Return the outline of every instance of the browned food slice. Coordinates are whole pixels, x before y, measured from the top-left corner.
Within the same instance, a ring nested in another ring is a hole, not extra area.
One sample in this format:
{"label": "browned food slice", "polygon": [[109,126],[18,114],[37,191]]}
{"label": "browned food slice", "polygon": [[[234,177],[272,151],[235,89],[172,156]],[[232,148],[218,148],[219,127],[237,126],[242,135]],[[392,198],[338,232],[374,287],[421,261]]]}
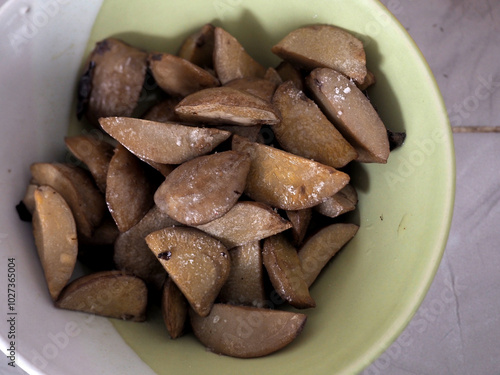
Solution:
{"label": "browned food slice", "polygon": [[292,233],[293,241],[295,245],[300,245],[303,241],[310,223],[312,214],[312,209],[310,208],[299,210],[287,210],[286,212],[287,216],[290,221],[292,225]]}
{"label": "browned food slice", "polygon": [[324,201],[318,205],[314,207],[315,210],[323,215],[333,218],[338,216],[344,213],[354,210],[356,207],[358,199],[356,190],[352,185],[348,184],[342,189],[333,196],[328,198]]}
{"label": "browned food slice", "polygon": [[156,83],[167,93],[174,96],[186,96],[194,92],[207,88],[219,86],[219,80],[208,72],[197,65],[177,56],[165,53],[154,52],[149,55],[148,60],[149,66]]}
{"label": "browned food slice", "polygon": [[320,107],[329,119],[346,139],[358,152],[358,161],[365,162],[385,163],[390,153],[387,130],[380,118],[368,99],[357,87],[354,83],[341,74],[331,69],[322,68],[314,70],[306,79],[307,84]]}
{"label": "browned food slice", "polygon": [[299,28],[291,32],[277,44],[272,48],[272,52],[285,60],[310,70],[321,67],[332,68],[357,82],[362,83],[365,79],[367,73],[366,66],[366,56],[362,42],[350,33],[340,28],[329,25],[312,25]]}
{"label": "browned food slice", "polygon": [[223,87],[229,87],[250,93],[268,102],[271,102],[274,93],[278,85],[271,81],[266,79],[253,77],[246,77],[244,78],[240,78],[227,82]]}
{"label": "browned food slice", "polygon": [[245,191],[252,199],[286,210],[297,210],[311,207],[316,205],[326,198],[334,194],[346,185],[349,181],[348,175],[333,168],[305,158],[268,146],[248,141],[244,138],[234,135],[232,146],[234,150],[250,155],[251,161],[250,171],[248,175]]}
{"label": "browned food slice", "polygon": [[188,313],[188,304],[186,299],[175,283],[169,278],[166,279],[163,289],[161,304],[162,315],[165,325],[170,336],[173,339],[180,337],[183,333],[186,320]]}
{"label": "browned food slice", "polygon": [[205,24],[200,30],[190,35],[185,39],[178,52],[178,56],[187,60],[203,68],[209,68],[213,67],[214,36],[215,27],[211,24]]}
{"label": "browned food slice", "polygon": [[269,124],[270,125],[278,123],[280,119],[278,114],[274,108],[269,102],[247,92],[228,87],[217,87],[198,91],[184,98],[176,107],[175,112],[182,120],[190,122],[199,122],[217,124],[233,124],[245,126]]}
{"label": "browned food slice", "polygon": [[[157,122],[175,122],[179,120],[174,111],[175,107],[181,99],[170,97],[150,107],[143,117],[144,120],[152,121]],[[174,168],[176,166],[169,164],[160,163],[144,158],[139,158],[146,163],[166,177]]]}
{"label": "browned food slice", "polygon": [[63,197],[52,188],[48,186],[40,186],[34,192],[35,208],[33,216],[33,230],[36,246],[50,294],[55,301],[71,277],[77,260],[78,246],[76,226],[71,210]]}
{"label": "browned food slice", "polygon": [[171,97],[164,100],[154,105],[144,114],[143,118],[146,120],[158,122],[175,122],[179,120],[175,112],[175,108],[180,100],[176,98]]}
{"label": "browned food slice", "polygon": [[291,244],[283,234],[278,234],[268,238],[264,241],[263,252],[263,263],[268,273],[273,286],[280,297],[289,302],[289,304],[297,308],[310,308],[316,306],[315,302],[309,293],[309,291],[297,252],[296,248]]}
{"label": "browned food slice", "polygon": [[307,319],[306,315],[292,312],[252,307],[221,304],[215,304],[207,317],[201,317],[190,310],[190,320],[195,335],[207,348],[215,353],[242,358],[249,358],[265,356],[281,349],[289,344],[300,334],[304,327]]}
{"label": "browned food slice", "polygon": [[341,168],[357,157],[357,153],[321,111],[318,106],[296,87],[292,81],[287,81],[278,87],[273,98],[273,103],[280,112],[282,121],[273,126],[274,133],[280,145],[286,150],[297,155],[312,159],[335,168]]}
{"label": "browned food slice", "polygon": [[31,183],[27,185],[26,191],[24,197],[23,196],[22,202],[28,211],[29,213],[33,214],[35,207],[34,193],[38,186],[37,184]]}
{"label": "browned food slice", "polygon": [[250,158],[245,154],[234,151],[226,151],[196,158],[182,164],[172,171],[155,193],[154,198],[156,205],[174,219],[184,224],[191,225],[200,225],[219,218],[231,209],[243,192],[250,165]]}
{"label": "browned food slice", "polygon": [[163,284],[166,274],[165,270],[149,248],[144,237],[153,232],[168,227],[180,224],[171,218],[155,205],[138,223],[127,231],[119,235],[114,244],[114,261],[117,268],[126,272],[131,273],[141,278],[148,284],[154,286],[158,291]]}
{"label": "browned food slice", "polygon": [[146,316],[147,298],[148,293],[146,285],[140,278],[117,271],[103,271],[84,276],[77,279],[70,283],[61,293],[55,305],[59,308],[84,312],[114,318],[139,322],[144,321]]}
{"label": "browned food slice", "polygon": [[282,61],[277,67],[276,70],[280,76],[283,82],[292,81],[299,90],[304,90],[304,80],[301,71],[290,63],[286,61]]}
{"label": "browned food slice", "polygon": [[[88,84],[80,84],[80,91],[90,91],[89,95],[82,95],[85,103],[88,99],[87,117],[96,124],[99,117],[117,116],[131,116],[137,104],[145,78],[147,63],[147,53],[114,38],[109,38],[97,43],[89,58],[88,66],[91,67],[89,73],[91,80]],[[86,111],[82,108],[82,112]]]}
{"label": "browned food slice", "polygon": [[278,86],[283,83],[283,81],[281,77],[275,68],[271,67],[269,67],[266,71],[264,78],[264,79],[268,80]]}
{"label": "browned food slice", "polygon": [[369,87],[375,84],[376,82],[376,78],[373,72],[372,72],[368,70],[365,79],[362,84],[357,83],[358,88],[362,91],[366,90]]}
{"label": "browned food slice", "polygon": [[108,167],[113,154],[114,147],[109,143],[103,140],[93,136],[81,135],[82,136],[65,137],[65,144],[74,156],[85,164],[88,168],[101,192],[105,193],[106,187],[106,179]]}
{"label": "browned food slice", "polygon": [[331,258],[349,241],[354,237],[359,227],[355,224],[341,223],[336,223],[328,226],[322,229],[317,233],[306,241],[298,253],[305,279],[308,286],[311,286],[321,271]]}
{"label": "browned food slice", "polygon": [[201,128],[182,125],[175,123],[164,123],[124,117],[110,117],[100,119],[100,124],[105,131],[122,144],[130,151],[140,158],[163,164],[179,164],[196,157],[210,152],[219,144],[228,138],[232,134],[218,129],[208,128]]}
{"label": "browned food slice", "polygon": [[120,232],[125,232],[140,221],[143,216],[147,213],[154,204],[153,195],[153,188],[147,177],[139,159],[122,146],[120,144],[115,150],[115,152],[109,164],[107,179],[106,200],[109,211],[115,221]]}
{"label": "browned food slice", "polygon": [[214,68],[222,85],[234,79],[246,77],[254,77],[263,78],[266,72],[266,68],[252,58],[245,50],[236,38],[220,27],[215,27],[215,37],[214,52],[213,56]]}
{"label": "browned food slice", "polygon": [[107,210],[104,197],[95,185],[93,180],[89,173],[81,168],[59,163],[35,163],[30,166],[31,173],[36,184],[50,186],[60,194],[68,204],[71,209],[77,225],[77,230],[87,237],[91,236],[94,230],[101,222]]}
{"label": "browned food slice", "polygon": [[244,245],[235,247],[229,250],[231,262],[229,277],[220,292],[219,299],[223,302],[233,304],[241,304],[262,307],[266,300],[263,277],[263,268],[261,247],[259,241],[254,241]]}
{"label": "browned food slice", "polygon": [[201,316],[208,315],[216,298],[229,275],[230,267],[229,253],[226,248],[221,242],[194,228],[174,227],[160,230],[149,234],[146,238],[147,244],[187,299],[191,307]]}
{"label": "browned food slice", "polygon": [[288,229],[292,226],[290,223],[284,219],[270,207],[262,203],[249,201],[243,201],[237,203],[223,216],[205,224],[196,226],[199,229],[218,239],[229,248],[260,240]]}

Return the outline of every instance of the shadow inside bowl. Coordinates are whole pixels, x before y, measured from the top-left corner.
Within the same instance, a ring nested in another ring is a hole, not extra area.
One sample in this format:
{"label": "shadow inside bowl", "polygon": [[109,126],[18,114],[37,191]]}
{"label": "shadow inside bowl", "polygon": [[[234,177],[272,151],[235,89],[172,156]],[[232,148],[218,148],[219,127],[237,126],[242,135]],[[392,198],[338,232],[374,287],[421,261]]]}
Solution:
{"label": "shadow inside bowl", "polygon": [[[375,74],[376,83],[367,89],[367,93],[370,100],[383,122],[387,129],[398,132],[402,132],[406,131],[402,112],[398,96],[386,75],[381,71],[380,67],[386,58],[381,54],[376,40],[366,35],[357,35],[363,41],[366,53],[367,65],[368,70]],[[386,103],[392,103],[388,107]],[[381,87],[384,89],[379,89]]]}

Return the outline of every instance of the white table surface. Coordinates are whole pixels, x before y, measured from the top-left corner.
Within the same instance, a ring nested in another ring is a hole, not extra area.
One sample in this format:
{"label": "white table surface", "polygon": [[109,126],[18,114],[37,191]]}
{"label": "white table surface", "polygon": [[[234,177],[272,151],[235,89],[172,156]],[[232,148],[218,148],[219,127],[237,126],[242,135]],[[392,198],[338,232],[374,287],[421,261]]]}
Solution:
{"label": "white table surface", "polygon": [[[456,133],[454,137],[457,166],[457,184],[455,208],[448,244],[436,277],[423,303],[408,326],[396,341],[361,374],[364,375],[500,375],[500,193],[500,133]],[[446,104],[452,126],[500,126],[500,0],[381,0],[406,28],[424,54],[437,80]],[[0,374],[26,375],[20,369],[12,371],[1,363]],[[0,6],[7,1],[0,0]]]}

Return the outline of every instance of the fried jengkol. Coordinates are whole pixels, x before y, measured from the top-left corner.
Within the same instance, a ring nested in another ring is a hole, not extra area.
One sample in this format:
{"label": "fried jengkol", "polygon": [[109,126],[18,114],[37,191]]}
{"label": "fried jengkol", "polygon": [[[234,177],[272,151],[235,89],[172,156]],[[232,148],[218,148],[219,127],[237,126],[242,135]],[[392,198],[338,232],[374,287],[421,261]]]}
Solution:
{"label": "fried jengkol", "polygon": [[138,102],[146,75],[147,63],[147,53],[116,38],[107,38],[97,43],[94,49],[88,58],[87,69],[82,78],[79,95],[80,103],[79,108],[81,116],[86,115],[93,124],[98,125],[97,121],[100,117],[117,116],[131,116]]}
{"label": "fried jengkol", "polygon": [[53,300],[57,299],[61,291],[65,286],[71,277],[77,260],[78,247],[76,225],[70,208],[62,196],[49,186],[40,186],[34,192],[35,207],[33,215],[33,231],[36,245],[49,291]]}
{"label": "fried jengkol", "polygon": [[313,70],[306,80],[307,85],[318,104],[332,123],[336,126],[345,139],[351,143],[358,153],[357,161],[364,162],[386,163],[390,152],[389,142],[386,128],[370,102],[354,83],[340,73],[332,69],[321,68]]}
{"label": "fried jengkol", "polygon": [[[31,166],[32,180],[22,199],[28,212],[32,212],[35,241],[49,291],[56,307],[134,321],[144,321],[149,298],[160,307],[168,335],[174,339],[186,332],[188,318],[195,336],[213,352],[243,358],[267,356],[292,342],[305,326],[307,315],[277,310],[276,297],[284,304],[303,309],[315,308],[313,284],[329,262],[357,233],[359,225],[339,222],[357,207],[356,180],[350,181],[350,162],[386,162],[391,149],[403,143],[405,135],[388,131],[363,91],[376,82],[375,75],[366,69],[366,58],[361,41],[347,31],[331,25],[310,25],[292,31],[271,49],[284,60],[271,68],[254,59],[232,34],[208,23],[186,38],[176,56],[169,51],[144,51],[112,38],[99,42],[87,61],[79,92],[80,111],[114,139],[84,135],[65,138],[66,146],[83,165],[79,167],[58,163],[36,163]],[[136,107],[147,66],[160,89],[153,104],[139,115]],[[77,258],[85,261],[94,272],[70,282]],[[241,329],[246,322],[255,323],[250,331]]]}
{"label": "fried jengkol", "polygon": [[311,25],[296,29],[291,32],[272,48],[272,52],[276,54],[285,60],[311,70],[316,68],[323,67],[334,69],[357,82],[363,83],[367,74],[366,65],[366,57],[362,41],[358,39],[350,33],[338,27],[330,25]]}
{"label": "fried jengkol", "polygon": [[146,241],[151,250],[161,263],[169,275],[187,299],[190,305],[199,316],[208,316],[216,298],[229,275],[230,261],[227,249],[221,242],[194,228],[172,227],[153,232],[146,236]]}
{"label": "fried jengkol", "polygon": [[140,322],[146,320],[147,294],[147,289],[145,283],[138,277],[117,271],[103,271],[80,277],[66,286],[61,293],[55,304],[59,308],[96,314],[118,319]]}

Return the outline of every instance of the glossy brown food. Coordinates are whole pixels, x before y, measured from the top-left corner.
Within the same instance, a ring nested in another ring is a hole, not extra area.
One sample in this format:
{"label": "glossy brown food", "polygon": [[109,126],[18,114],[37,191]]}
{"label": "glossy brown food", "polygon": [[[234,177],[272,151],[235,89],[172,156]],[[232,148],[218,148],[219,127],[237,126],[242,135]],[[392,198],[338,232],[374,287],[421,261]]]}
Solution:
{"label": "glossy brown food", "polygon": [[184,163],[172,171],[155,193],[154,197],[156,205],[171,217],[181,223],[189,225],[198,225],[207,223],[222,216],[232,208],[244,190],[247,176],[250,166],[250,158],[245,154],[234,151],[226,151],[199,157]]}
{"label": "glossy brown food", "polygon": [[166,276],[165,270],[147,245],[145,238],[148,234],[161,229],[180,224],[161,211],[158,207],[154,206],[138,223],[127,231],[120,234],[117,238],[114,244],[114,261],[117,268],[126,272],[131,273],[141,278],[159,291],[162,286]]}
{"label": "glossy brown food", "polygon": [[115,149],[115,152],[109,164],[106,186],[106,200],[109,211],[115,221],[120,232],[125,232],[138,223],[154,204],[153,197],[153,188],[147,176],[139,159],[121,145]]}
{"label": "glossy brown food", "polygon": [[223,86],[229,87],[250,93],[268,102],[271,102],[274,93],[278,85],[276,83],[266,79],[260,78],[248,77],[236,79],[228,82]]}
{"label": "glossy brown food", "polygon": [[264,78],[264,79],[269,81],[278,86],[283,83],[283,80],[276,69],[272,67],[269,67],[266,71]]}
{"label": "glossy brown food", "polygon": [[352,34],[340,28],[330,25],[311,25],[296,29],[291,32],[272,48],[272,52],[287,61],[311,70],[320,67],[325,67],[334,69],[357,82],[363,82],[367,73],[366,66],[366,58],[363,43]]}
{"label": "glossy brown food", "polygon": [[216,304],[212,309],[209,315],[203,318],[190,310],[191,325],[196,336],[207,348],[215,353],[242,358],[251,358],[264,356],[275,352],[289,344],[300,334],[307,320],[307,316],[303,314],[283,311],[252,307]]}
{"label": "glossy brown food", "polygon": [[30,214],[33,214],[35,207],[34,192],[38,186],[37,184],[31,183],[27,185],[27,187],[24,195],[22,201],[27,210]]}
{"label": "glossy brown food", "polygon": [[182,125],[175,123],[165,123],[132,118],[124,117],[109,117],[100,119],[100,124],[105,131],[138,157],[163,164],[179,164],[198,156],[208,153],[213,150],[216,146],[229,137],[232,133],[212,128],[201,128]]}
{"label": "glossy brown food", "polygon": [[334,218],[344,213],[349,212],[355,209],[358,201],[357,193],[354,187],[350,183],[342,189],[333,196],[328,198],[322,202],[318,205],[314,207],[315,210],[323,215]]}
{"label": "glossy brown food", "polygon": [[191,307],[201,316],[207,316],[210,312],[212,305],[229,275],[230,267],[230,261],[228,251],[221,242],[194,228],[172,227],[153,232],[146,237],[147,244],[187,299]]}
{"label": "glossy brown food", "polygon": [[299,251],[298,254],[302,267],[303,272],[307,285],[311,286],[324,267],[328,262],[347,242],[353,238],[359,228],[356,224],[338,223],[327,226],[306,241]]}
{"label": "glossy brown food", "polygon": [[202,89],[219,86],[219,81],[211,74],[197,65],[175,55],[164,53],[155,52],[149,54],[148,61],[149,66],[156,83],[166,92],[171,95],[183,97]]}
{"label": "glossy brown food", "polygon": [[290,303],[293,306],[297,308],[310,308],[316,306],[315,302],[309,293],[308,285],[301,267],[301,263],[296,249],[282,233],[268,238],[264,241],[263,252],[263,263],[268,273],[272,284],[279,296]]}
{"label": "glossy brown food", "polygon": [[179,103],[180,99],[169,97],[154,105],[144,114],[143,119],[151,121],[160,122],[175,122],[179,120],[175,112],[175,106]]}
{"label": "glossy brown food", "polygon": [[163,290],[161,304],[162,315],[165,325],[170,336],[173,339],[180,337],[183,333],[188,313],[188,304],[186,299],[175,283],[173,282],[171,278],[167,278]]}
{"label": "glossy brown food", "polygon": [[57,299],[61,291],[65,286],[71,277],[77,260],[78,246],[76,226],[71,210],[61,195],[52,188],[48,186],[40,186],[34,192],[35,209],[33,215],[33,233],[37,250],[42,266],[49,291],[53,300]]}
{"label": "glossy brown food", "polygon": [[114,318],[139,322],[144,321],[146,317],[147,297],[147,289],[145,284],[140,278],[117,271],[105,271],[87,275],[77,279],[72,282],[63,290],[55,304],[59,308],[72,310]]}
{"label": "glossy brown food", "polygon": [[146,53],[115,38],[108,38],[97,43],[89,58],[89,67],[93,67],[89,73],[91,78],[90,91],[86,113],[90,120],[95,124],[100,117],[117,116],[131,116],[137,104],[146,75],[147,57]]}
{"label": "glossy brown food", "polygon": [[293,241],[296,246],[302,244],[304,238],[307,232],[307,230],[311,221],[312,213],[312,209],[310,208],[299,210],[287,210],[286,214],[292,225],[292,235]]}
{"label": "glossy brown food", "polygon": [[269,102],[247,92],[230,87],[217,87],[199,91],[184,98],[177,106],[175,111],[181,120],[191,122],[200,122],[214,124],[232,124],[244,126],[260,125],[267,124],[272,125],[278,123],[280,120],[279,114]]}
{"label": "glossy brown food", "polygon": [[357,87],[353,82],[341,74],[331,69],[315,69],[306,79],[307,84],[318,104],[329,119],[356,150],[358,154],[357,160],[361,162],[367,162],[386,163],[390,152],[387,130],[377,113],[368,99]]}
{"label": "glossy brown food", "polygon": [[283,82],[292,81],[299,90],[303,90],[305,85],[304,84],[304,79],[300,70],[287,61],[282,61],[276,68],[276,70]]}
{"label": "glossy brown food", "polygon": [[336,168],[341,168],[357,157],[357,153],[321,111],[318,106],[296,87],[292,81],[287,81],[278,87],[273,98],[273,103],[280,112],[282,120],[272,128],[280,145],[286,150],[294,154],[305,157]]}
{"label": "glossy brown food", "polygon": [[229,248],[246,244],[250,242],[257,241],[286,230],[290,228],[291,224],[283,218],[269,206],[262,203],[250,201],[242,201],[235,204],[226,214],[219,218],[202,225],[196,227],[216,238]]}
{"label": "glossy brown food", "polygon": [[80,135],[82,136],[65,137],[65,144],[74,156],[81,161],[87,166],[100,190],[104,193],[106,188],[106,178],[109,164],[113,155],[113,146],[102,139],[88,135]]}
{"label": "glossy brown food", "polygon": [[178,56],[187,60],[203,68],[212,68],[213,66],[214,35],[215,26],[206,23],[200,30],[190,35],[185,39],[178,52]]}
{"label": "glossy brown food", "polygon": [[265,296],[262,254],[261,246],[259,241],[254,241],[243,245],[235,247],[229,250],[231,262],[230,273],[228,278],[221,290],[219,296],[219,300],[226,303],[235,304],[240,304],[261,307],[265,304],[266,296]]}
{"label": "glossy brown food", "polygon": [[31,173],[35,183],[39,185],[46,185],[50,186],[60,194],[70,207],[76,222],[77,230],[87,237],[91,237],[94,230],[101,222],[106,212],[106,204],[103,196],[94,183],[92,178],[89,173],[81,168],[59,163],[35,163],[30,166]]}
{"label": "glossy brown food", "polygon": [[263,78],[266,72],[266,68],[252,58],[245,50],[236,38],[220,27],[215,27],[215,42],[213,58],[215,71],[221,83],[224,84],[234,79],[246,77],[254,77]]}
{"label": "glossy brown food", "polygon": [[329,166],[268,146],[248,141],[244,138],[234,135],[232,149],[249,155],[251,159],[251,165],[247,180],[245,191],[250,197],[257,201],[263,202],[277,208],[288,210],[297,210],[311,207],[319,203],[326,198],[334,194],[349,182],[349,176]]}

